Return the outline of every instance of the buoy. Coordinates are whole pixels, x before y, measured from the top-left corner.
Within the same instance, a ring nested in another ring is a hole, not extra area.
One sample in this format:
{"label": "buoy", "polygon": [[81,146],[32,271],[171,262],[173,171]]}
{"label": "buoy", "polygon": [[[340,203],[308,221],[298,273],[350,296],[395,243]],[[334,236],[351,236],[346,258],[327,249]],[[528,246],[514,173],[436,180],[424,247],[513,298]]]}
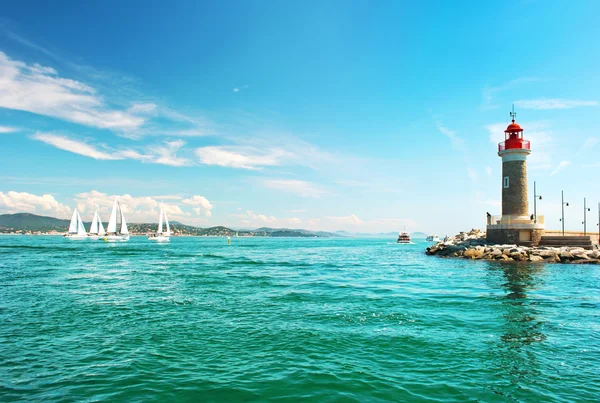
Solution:
{"label": "buoy", "polygon": [[229,246],[230,244],[230,237],[227,238],[228,244]]}

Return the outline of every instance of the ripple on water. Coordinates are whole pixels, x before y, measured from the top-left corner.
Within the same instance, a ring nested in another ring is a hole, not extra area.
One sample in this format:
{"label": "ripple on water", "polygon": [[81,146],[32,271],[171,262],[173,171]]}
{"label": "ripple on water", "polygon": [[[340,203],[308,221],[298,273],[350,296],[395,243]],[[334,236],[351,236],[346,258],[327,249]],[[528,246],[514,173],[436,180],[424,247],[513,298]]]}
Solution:
{"label": "ripple on water", "polygon": [[59,237],[1,237],[0,246],[0,401],[191,401],[199,399],[213,401],[280,400],[351,401],[595,401],[600,394],[600,314],[600,272],[597,267],[571,269],[558,265],[517,265],[430,258],[423,254],[425,243],[399,247],[385,239],[287,239],[233,238],[230,246],[221,238],[173,238],[170,244],[157,246],[138,236],[123,244],[95,242],[70,243]]}

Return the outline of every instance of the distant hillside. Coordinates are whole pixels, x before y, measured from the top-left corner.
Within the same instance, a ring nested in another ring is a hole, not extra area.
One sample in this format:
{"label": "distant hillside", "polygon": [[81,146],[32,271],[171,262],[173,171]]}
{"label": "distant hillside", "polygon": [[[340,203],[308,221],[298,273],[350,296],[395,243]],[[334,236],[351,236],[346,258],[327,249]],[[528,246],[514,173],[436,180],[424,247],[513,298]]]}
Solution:
{"label": "distant hillside", "polygon": [[69,224],[70,220],[66,219],[58,219],[53,217],[43,216],[27,213],[19,213],[15,214],[6,214],[0,215],[0,232],[6,232],[11,229],[17,230],[40,231],[48,232],[51,231],[65,231]]}
{"label": "distant hillside", "polygon": [[[171,223],[171,230],[174,235],[209,236],[233,236],[237,235],[242,237],[247,236],[270,237],[333,237],[338,235],[327,232],[315,232],[299,229],[285,229],[261,228],[254,230],[242,230],[238,231],[222,226],[203,228],[186,225],[175,221]],[[70,220],[25,213],[19,213],[17,214],[6,214],[0,215],[0,233],[62,233],[66,231],[69,225]],[[128,223],[128,228],[131,234],[147,234],[157,230],[157,223]],[[89,228],[91,222],[85,222],[84,227]]]}

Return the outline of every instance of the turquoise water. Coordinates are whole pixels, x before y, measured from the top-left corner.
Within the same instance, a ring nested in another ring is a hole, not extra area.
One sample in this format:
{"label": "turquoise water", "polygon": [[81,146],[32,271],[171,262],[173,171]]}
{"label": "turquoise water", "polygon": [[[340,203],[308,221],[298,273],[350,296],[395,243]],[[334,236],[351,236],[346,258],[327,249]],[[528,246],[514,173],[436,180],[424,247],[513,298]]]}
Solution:
{"label": "turquoise water", "polygon": [[139,236],[124,244],[67,241],[59,237],[4,237],[0,237],[0,401],[245,401],[268,400],[295,401],[426,401],[449,402],[480,401],[597,401],[600,395],[600,270],[599,266],[508,264],[427,257],[423,252],[426,244],[398,245],[386,239],[295,239],[233,238],[230,247],[224,238],[173,238],[171,244],[156,245]]}

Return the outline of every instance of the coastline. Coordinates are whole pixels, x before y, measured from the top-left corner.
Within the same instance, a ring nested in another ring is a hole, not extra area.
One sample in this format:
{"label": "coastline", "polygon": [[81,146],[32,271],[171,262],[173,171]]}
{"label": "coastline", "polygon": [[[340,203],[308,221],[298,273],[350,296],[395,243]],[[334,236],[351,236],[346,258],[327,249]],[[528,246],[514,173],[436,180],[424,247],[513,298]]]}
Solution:
{"label": "coastline", "polygon": [[505,244],[496,244],[488,243],[485,237],[486,232],[474,229],[467,233],[462,232],[455,236],[429,247],[425,251],[426,255],[448,258],[462,258],[476,260],[519,262],[579,264],[600,264],[600,251],[595,247],[591,250],[587,250],[580,247],[530,247]]}

